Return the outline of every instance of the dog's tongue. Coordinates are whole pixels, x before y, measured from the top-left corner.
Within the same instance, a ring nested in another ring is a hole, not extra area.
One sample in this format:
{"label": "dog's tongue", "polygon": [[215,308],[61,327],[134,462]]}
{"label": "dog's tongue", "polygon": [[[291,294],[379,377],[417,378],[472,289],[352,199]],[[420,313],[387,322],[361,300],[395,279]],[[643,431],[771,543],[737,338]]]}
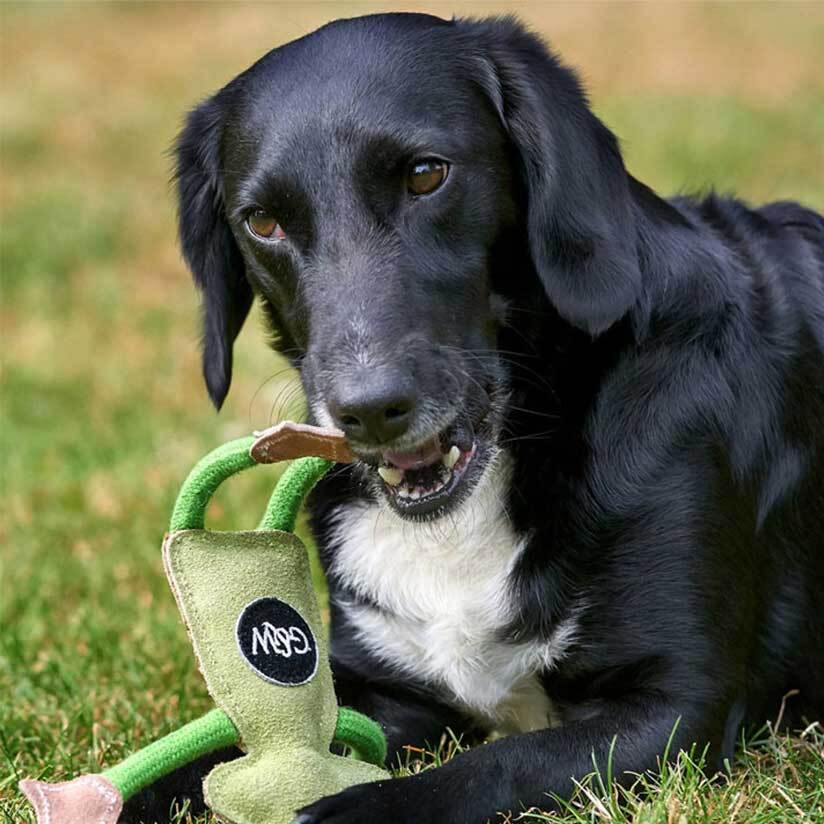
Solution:
{"label": "dog's tongue", "polygon": [[385,461],[400,469],[407,470],[413,470],[434,464],[442,458],[442,451],[439,441],[436,437],[425,443],[420,449],[410,452],[387,451],[382,455]]}

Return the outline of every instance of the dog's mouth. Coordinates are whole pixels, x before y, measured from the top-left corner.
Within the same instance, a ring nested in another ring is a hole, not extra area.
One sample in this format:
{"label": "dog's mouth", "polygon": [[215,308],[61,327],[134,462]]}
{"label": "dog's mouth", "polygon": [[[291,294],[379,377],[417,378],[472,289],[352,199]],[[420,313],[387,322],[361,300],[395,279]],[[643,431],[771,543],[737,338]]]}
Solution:
{"label": "dog's mouth", "polygon": [[399,451],[387,450],[382,453],[375,470],[388,502],[402,516],[438,516],[459,497],[458,492],[469,487],[470,477],[478,474],[470,470],[480,463],[481,442],[469,423],[455,423],[411,451]]}

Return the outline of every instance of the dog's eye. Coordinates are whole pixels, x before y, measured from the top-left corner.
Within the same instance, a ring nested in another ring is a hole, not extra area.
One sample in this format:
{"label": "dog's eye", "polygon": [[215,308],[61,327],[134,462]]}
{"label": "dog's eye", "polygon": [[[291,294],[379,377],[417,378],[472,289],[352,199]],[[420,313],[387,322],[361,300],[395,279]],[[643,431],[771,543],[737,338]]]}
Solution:
{"label": "dog's eye", "polygon": [[274,217],[262,210],[256,210],[247,217],[247,225],[252,233],[260,238],[279,241],[285,239],[286,235]]}
{"label": "dog's eye", "polygon": [[448,164],[440,160],[429,158],[415,161],[410,168],[407,177],[407,187],[409,192],[415,195],[424,195],[432,192],[441,186],[448,176]]}

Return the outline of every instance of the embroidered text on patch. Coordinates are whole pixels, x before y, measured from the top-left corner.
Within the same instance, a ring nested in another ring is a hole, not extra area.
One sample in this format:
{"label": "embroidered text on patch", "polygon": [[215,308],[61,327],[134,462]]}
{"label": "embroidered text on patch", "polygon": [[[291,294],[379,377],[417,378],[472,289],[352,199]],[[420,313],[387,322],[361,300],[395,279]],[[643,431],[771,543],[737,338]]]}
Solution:
{"label": "embroidered text on patch", "polygon": [[252,627],[252,656],[257,656],[260,649],[264,655],[274,654],[289,658],[292,654],[301,655],[308,654],[311,650],[306,634],[299,627],[293,626],[287,627],[275,626],[266,620],[261,627]]}
{"label": "embroidered text on patch", "polygon": [[283,686],[296,686],[307,683],[315,676],[318,664],[317,643],[311,628],[299,612],[289,604],[274,597],[262,597],[246,605],[241,612],[236,625],[236,637],[239,650],[245,661],[258,676],[272,683]]}

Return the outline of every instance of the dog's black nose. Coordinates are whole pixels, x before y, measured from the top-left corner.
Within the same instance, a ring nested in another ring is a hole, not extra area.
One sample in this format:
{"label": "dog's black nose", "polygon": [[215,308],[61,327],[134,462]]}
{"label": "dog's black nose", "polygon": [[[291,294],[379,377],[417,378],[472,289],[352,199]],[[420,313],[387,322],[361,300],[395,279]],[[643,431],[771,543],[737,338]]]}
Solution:
{"label": "dog's black nose", "polygon": [[329,409],[337,424],[349,438],[357,442],[369,444],[385,444],[404,434],[410,426],[416,401],[413,383],[404,376],[386,372],[378,373],[372,371],[367,375],[362,375],[355,379],[339,383],[328,404]]}

